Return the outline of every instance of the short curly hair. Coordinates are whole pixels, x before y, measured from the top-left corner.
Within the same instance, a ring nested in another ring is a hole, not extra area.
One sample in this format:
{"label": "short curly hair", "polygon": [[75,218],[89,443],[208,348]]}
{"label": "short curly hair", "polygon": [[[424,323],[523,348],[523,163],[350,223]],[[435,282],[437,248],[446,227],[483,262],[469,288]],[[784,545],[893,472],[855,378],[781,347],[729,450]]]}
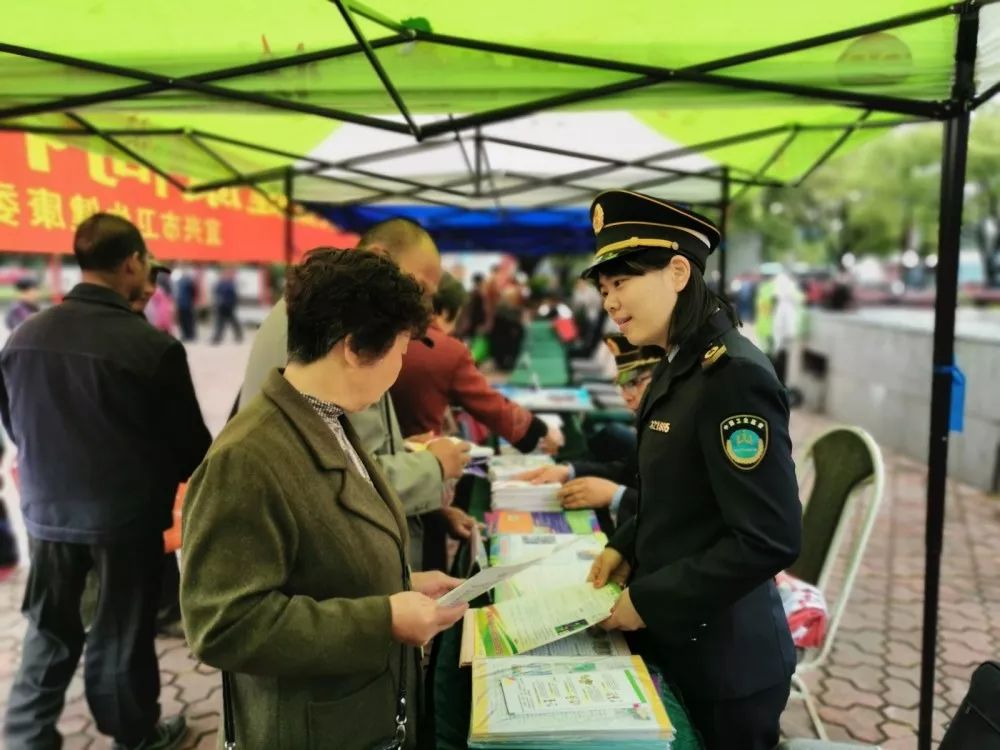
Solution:
{"label": "short curly hair", "polygon": [[367,362],[378,360],[388,352],[399,334],[407,332],[416,337],[424,334],[429,321],[430,312],[419,284],[410,276],[404,273],[389,259],[364,250],[340,250],[329,248],[318,248],[309,252],[301,263],[289,270],[285,294],[288,322],[288,352],[290,361],[308,364],[326,356],[338,342],[350,336],[352,350]]}

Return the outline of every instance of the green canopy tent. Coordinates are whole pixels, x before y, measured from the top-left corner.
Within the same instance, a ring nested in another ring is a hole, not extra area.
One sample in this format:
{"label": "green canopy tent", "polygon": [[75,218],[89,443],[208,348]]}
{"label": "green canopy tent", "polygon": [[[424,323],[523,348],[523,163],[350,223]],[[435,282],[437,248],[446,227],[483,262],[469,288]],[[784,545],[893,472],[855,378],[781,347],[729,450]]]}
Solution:
{"label": "green canopy tent", "polygon": [[[941,5],[911,0],[844,0],[821,8],[783,0],[718,3],[710,9],[677,0],[636,0],[615,6],[584,0],[572,3],[454,3],[443,0],[379,0],[373,8],[348,0],[299,0],[250,8],[234,0],[73,3],[66,0],[11,0],[0,33],[0,128],[52,135],[91,149],[110,149],[171,178],[179,189],[199,191],[247,183],[270,195],[339,203],[420,202],[464,207],[515,201],[528,205],[573,205],[605,187],[627,185],[665,197],[726,206],[733,192],[771,184],[797,184],[834,153],[899,122],[937,120],[945,122],[928,495],[928,537],[920,748],[929,748],[953,355],[958,243],[970,112],[1000,89],[1000,6],[984,1]],[[640,153],[621,127],[603,131],[587,124],[587,115],[620,111],[666,141],[664,147]],[[546,126],[552,109],[579,119],[572,132]],[[522,169],[497,168],[503,151],[531,154]],[[411,158],[442,164],[449,150],[459,165],[407,170],[402,162]],[[360,128],[387,138],[377,149],[358,148]],[[510,136],[526,117],[539,123],[533,131]],[[706,185],[718,184],[715,201]]]}

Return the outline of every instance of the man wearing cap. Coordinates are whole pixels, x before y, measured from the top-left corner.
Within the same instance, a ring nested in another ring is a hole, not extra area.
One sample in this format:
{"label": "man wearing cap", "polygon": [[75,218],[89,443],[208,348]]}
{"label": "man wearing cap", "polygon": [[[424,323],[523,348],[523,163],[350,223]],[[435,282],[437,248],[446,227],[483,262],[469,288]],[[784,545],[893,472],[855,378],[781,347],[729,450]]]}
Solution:
{"label": "man wearing cap", "polygon": [[702,216],[650,196],[616,189],[599,195],[590,209],[598,252],[586,275],[596,281],[608,313],[634,346],[661,346],[668,355],[656,368],[638,413],[639,502],[636,516],[617,530],[588,577],[598,587],[613,579],[627,584],[604,627],[627,631],[636,650],[664,670],[665,677],[680,689],[686,709],[707,750],[771,750],[779,740],[779,719],[787,700],[796,657],[774,576],[797,560],[801,539],[801,512],[789,437],[787,396],[766,356],[738,332],[736,315],[729,303],[709,290],[703,276],[708,256],[722,241],[718,229]]}
{"label": "man wearing cap", "polygon": [[[63,302],[28,319],[15,331],[0,354],[0,417],[18,449],[22,510],[30,541],[31,565],[22,609],[28,621],[20,668],[11,692],[4,729],[7,750],[41,750],[62,745],[57,726],[68,687],[83,654],[86,697],[99,732],[114,738],[114,749],[167,750],[180,746],[186,730],[183,716],[160,721],[159,674],[154,638],[163,556],[163,531],[171,525],[173,493],[203,459],[211,441],[196,399],[182,344],[137,317],[130,305],[141,297],[150,274],[148,250],[137,228],[119,216],[98,213],[80,224],[74,238],[74,251],[83,279]],[[100,589],[93,623],[86,631],[81,620],[81,601],[87,574],[95,570]]]}
{"label": "man wearing cap", "polygon": [[[596,509],[603,528],[609,527],[607,514],[610,514],[611,526],[623,524],[634,516],[638,500],[638,493],[635,431],[623,425],[612,425],[627,432],[627,440],[623,439],[625,457],[608,460],[579,460],[553,466],[540,467],[523,473],[516,478],[537,483],[557,482],[564,485],[558,494],[565,509]],[[615,358],[617,370],[616,383],[628,408],[636,414],[656,366],[663,358],[664,351],[656,346],[641,347],[633,346],[622,334],[613,334],[605,337],[605,343]]]}

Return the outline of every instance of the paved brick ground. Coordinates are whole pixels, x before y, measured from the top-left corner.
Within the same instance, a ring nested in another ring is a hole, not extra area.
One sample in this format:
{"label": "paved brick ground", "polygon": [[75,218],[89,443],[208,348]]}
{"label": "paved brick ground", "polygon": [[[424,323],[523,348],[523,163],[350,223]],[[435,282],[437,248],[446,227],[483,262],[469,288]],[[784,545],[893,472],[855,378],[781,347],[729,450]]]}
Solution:
{"label": "paved brick ground", "polygon": [[[809,679],[832,737],[880,744],[886,750],[914,749],[917,718],[922,587],[925,466],[894,455],[887,455],[887,494],[829,664]],[[1000,501],[961,485],[950,485],[942,596],[936,724],[938,738],[963,697],[972,668],[986,658],[1000,656],[1000,544]],[[163,680],[162,699],[165,714],[184,711],[192,728],[186,748],[214,748],[220,694],[219,681],[214,672],[193,660],[183,641],[164,639],[158,643]],[[190,351],[191,364],[207,421],[214,431],[221,427],[233,401],[248,351],[246,345],[193,346]],[[18,611],[24,572],[0,586],[0,711],[5,707],[10,683],[17,665],[24,623]],[[95,733],[78,678],[72,685],[62,723],[68,750],[109,747],[108,740]],[[798,446],[830,424],[821,417],[797,412],[793,419],[793,436]],[[791,704],[782,724],[790,736],[812,736],[802,704]]]}

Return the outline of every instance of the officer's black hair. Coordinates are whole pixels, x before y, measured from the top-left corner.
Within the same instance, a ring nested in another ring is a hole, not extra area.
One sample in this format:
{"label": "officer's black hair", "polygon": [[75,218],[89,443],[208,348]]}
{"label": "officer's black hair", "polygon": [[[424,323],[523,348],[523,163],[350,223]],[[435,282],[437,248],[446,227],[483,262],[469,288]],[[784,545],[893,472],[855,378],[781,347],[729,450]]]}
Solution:
{"label": "officer's black hair", "polygon": [[[668,339],[671,346],[682,346],[693,338],[716,310],[722,309],[736,327],[742,324],[732,304],[707,287],[702,271],[692,262],[689,282],[680,293],[670,323]],[[615,258],[600,266],[593,275],[595,285],[599,285],[599,276],[641,276],[649,272],[665,268],[677,253],[663,248],[651,248]]]}

